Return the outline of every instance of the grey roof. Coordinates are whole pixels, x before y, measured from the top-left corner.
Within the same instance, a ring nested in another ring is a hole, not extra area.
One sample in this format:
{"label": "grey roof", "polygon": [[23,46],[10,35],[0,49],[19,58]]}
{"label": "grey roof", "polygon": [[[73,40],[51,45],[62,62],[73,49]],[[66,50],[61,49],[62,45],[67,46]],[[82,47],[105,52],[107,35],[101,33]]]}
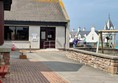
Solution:
{"label": "grey roof", "polygon": [[114,26],[109,16],[108,22],[105,24],[104,29],[105,30],[110,30],[114,29]]}
{"label": "grey roof", "polygon": [[77,32],[73,31],[70,32],[71,38],[74,38],[76,36]]}
{"label": "grey roof", "polygon": [[62,8],[59,3],[60,2],[56,2],[57,0],[55,1],[53,0],[49,2],[48,0],[48,2],[40,0],[12,0],[11,11],[5,11],[5,20],[20,21],[36,21],[51,22],[67,22],[67,20],[62,10]]}
{"label": "grey roof", "polygon": [[70,34],[73,39],[74,37],[79,35],[80,34],[83,38],[85,34],[87,35],[91,32],[89,31],[79,31],[81,32],[73,31],[75,32],[71,31]]}
{"label": "grey roof", "polygon": [[94,31],[98,34],[100,33],[98,31]]}
{"label": "grey roof", "polygon": [[[86,34],[87,35],[91,32],[89,31],[78,31],[80,32],[74,31],[75,32],[71,31],[70,34],[73,39],[74,37],[79,35],[80,34],[82,38],[86,36],[83,36]],[[94,31],[97,33],[98,35],[98,31]]]}
{"label": "grey roof", "polygon": [[91,32],[89,31],[81,31],[76,34],[79,35],[80,33],[81,37],[84,37],[85,33],[87,35]]}

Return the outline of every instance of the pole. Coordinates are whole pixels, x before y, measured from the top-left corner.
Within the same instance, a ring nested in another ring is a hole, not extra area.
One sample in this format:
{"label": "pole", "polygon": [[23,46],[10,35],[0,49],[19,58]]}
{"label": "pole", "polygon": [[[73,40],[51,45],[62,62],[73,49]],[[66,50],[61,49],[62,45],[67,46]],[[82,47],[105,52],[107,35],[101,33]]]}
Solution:
{"label": "pole", "polygon": [[100,32],[101,44],[102,48],[101,46],[102,50],[102,53],[104,53],[103,44],[102,32]]}
{"label": "pole", "polygon": [[32,53],[31,50],[31,41],[29,46],[30,50],[30,53]]}
{"label": "pole", "polygon": [[4,14],[3,1],[0,0],[0,44],[1,46],[4,42]]}
{"label": "pole", "polygon": [[114,32],[114,50],[116,46],[116,34]]}
{"label": "pole", "polygon": [[97,54],[99,50],[99,46],[100,38],[100,34],[99,32],[99,36],[97,44],[96,52]]}

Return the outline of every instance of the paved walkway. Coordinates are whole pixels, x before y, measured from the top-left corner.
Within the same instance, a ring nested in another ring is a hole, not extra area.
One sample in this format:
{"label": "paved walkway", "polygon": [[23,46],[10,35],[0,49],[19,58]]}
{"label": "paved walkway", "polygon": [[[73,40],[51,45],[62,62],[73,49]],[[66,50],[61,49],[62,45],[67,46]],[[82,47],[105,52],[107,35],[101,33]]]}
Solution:
{"label": "paved walkway", "polygon": [[67,80],[71,83],[118,83],[118,75],[112,75],[103,71],[96,69],[86,65],[83,65],[75,61],[69,59],[65,56],[66,52],[60,51],[58,52],[40,52],[29,54],[28,55],[30,59],[33,59],[43,61],[41,62],[47,65],[47,66],[62,77]]}
{"label": "paved walkway", "polygon": [[3,83],[69,83],[57,74],[51,70],[41,62],[34,59],[32,61],[30,60],[31,61],[28,60],[18,59],[18,57],[20,54],[16,52],[15,53],[13,56],[10,57],[12,57],[11,62],[10,70],[10,74],[7,74],[5,79],[2,79]]}
{"label": "paved walkway", "polygon": [[27,51],[26,55],[28,56],[28,60],[17,59],[20,54],[17,52],[12,53],[11,59],[12,57],[11,63],[11,67],[10,72],[3,81],[5,81],[2,83],[68,83],[66,82],[73,83],[118,83],[118,75],[112,75],[94,68],[81,64],[75,61],[69,59],[65,56],[66,52],[60,51],[35,51],[37,52],[29,53]]}

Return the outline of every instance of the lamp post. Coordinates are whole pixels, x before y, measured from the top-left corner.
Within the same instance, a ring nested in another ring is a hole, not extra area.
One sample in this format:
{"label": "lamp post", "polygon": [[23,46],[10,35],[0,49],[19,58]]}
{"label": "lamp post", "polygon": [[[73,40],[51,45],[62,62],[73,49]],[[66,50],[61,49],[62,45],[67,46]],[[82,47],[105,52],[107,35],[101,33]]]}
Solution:
{"label": "lamp post", "polygon": [[29,50],[30,48],[30,53],[32,53],[31,50],[31,43],[30,41]]}

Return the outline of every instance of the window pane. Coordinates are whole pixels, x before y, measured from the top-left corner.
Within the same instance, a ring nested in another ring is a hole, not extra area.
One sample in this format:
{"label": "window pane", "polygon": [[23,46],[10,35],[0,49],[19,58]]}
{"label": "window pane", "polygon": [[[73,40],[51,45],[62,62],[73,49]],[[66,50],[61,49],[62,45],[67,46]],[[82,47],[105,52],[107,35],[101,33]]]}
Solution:
{"label": "window pane", "polygon": [[16,27],[9,26],[5,26],[4,31],[5,31],[4,36],[5,36],[5,40],[28,40],[29,38],[29,28],[28,27],[20,26],[14,26]]}
{"label": "window pane", "polygon": [[41,39],[46,39],[46,32],[44,31],[42,32],[41,33]]}

